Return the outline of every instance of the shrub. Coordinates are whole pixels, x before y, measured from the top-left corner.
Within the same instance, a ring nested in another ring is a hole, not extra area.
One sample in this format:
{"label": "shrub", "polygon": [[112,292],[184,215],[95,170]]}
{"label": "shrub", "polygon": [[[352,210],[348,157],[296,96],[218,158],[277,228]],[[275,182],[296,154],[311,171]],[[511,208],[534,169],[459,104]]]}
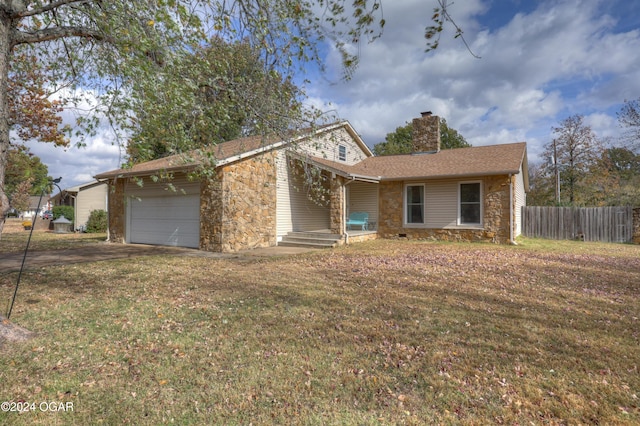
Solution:
{"label": "shrub", "polygon": [[107,228],[107,214],[105,210],[91,210],[89,218],[86,227],[86,233],[101,233],[106,232]]}
{"label": "shrub", "polygon": [[74,222],[74,208],[71,206],[54,206],[52,210],[53,217],[53,221],[57,219],[61,216],[63,216],[67,219],[72,222]]}

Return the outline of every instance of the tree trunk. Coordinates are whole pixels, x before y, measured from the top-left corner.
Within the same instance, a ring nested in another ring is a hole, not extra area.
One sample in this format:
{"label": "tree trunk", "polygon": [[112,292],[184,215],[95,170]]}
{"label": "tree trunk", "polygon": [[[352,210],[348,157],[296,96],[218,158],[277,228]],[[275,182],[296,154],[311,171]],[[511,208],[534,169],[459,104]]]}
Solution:
{"label": "tree trunk", "polygon": [[6,14],[6,12],[0,12],[0,236],[4,227],[6,215],[10,207],[8,198],[5,192],[5,174],[8,157],[8,151],[10,146],[8,96],[7,92],[8,84],[9,62],[10,53],[12,48],[10,38],[12,22]]}

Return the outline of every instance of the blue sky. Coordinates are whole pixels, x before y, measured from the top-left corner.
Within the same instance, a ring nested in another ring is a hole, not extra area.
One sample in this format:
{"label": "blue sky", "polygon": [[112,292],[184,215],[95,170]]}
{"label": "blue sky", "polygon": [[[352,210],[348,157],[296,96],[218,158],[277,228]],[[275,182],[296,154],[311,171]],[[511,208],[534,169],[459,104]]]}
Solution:
{"label": "blue sky", "polygon": [[[448,27],[436,52],[425,53],[424,29],[436,4],[435,0],[382,0],[386,24],[383,36],[373,43],[352,47],[360,52],[360,66],[349,82],[332,82],[317,77],[306,88],[310,104],[335,113],[341,119],[349,120],[370,147],[384,140],[385,135],[427,110],[442,117],[474,146],[527,141],[530,161],[538,161],[544,145],[552,139],[551,128],[570,115],[581,114],[599,137],[608,138],[614,143],[621,132],[616,116],[625,99],[640,99],[640,2],[625,0],[563,0],[545,1],[523,0],[458,0],[451,3],[450,11],[472,49],[481,59],[473,58]],[[119,151],[106,133],[100,134],[83,149],[72,148],[65,152],[42,144],[32,145],[32,150],[49,167],[50,175],[63,177],[62,187],[90,181],[93,175],[116,168],[121,160]],[[339,57],[334,50],[327,48],[326,62],[331,76],[339,73]]]}
{"label": "blue sky", "polygon": [[615,116],[625,99],[637,99],[640,95],[640,2],[583,0],[531,1],[488,1],[472,0],[454,2],[449,11],[465,32],[465,37],[471,48],[481,59],[474,59],[459,40],[452,40],[453,30],[445,34],[437,51],[424,54],[421,33],[433,2],[407,0],[393,4],[383,3],[388,25],[382,38],[371,45],[361,46],[361,66],[351,82],[334,86],[318,86],[312,92],[318,105],[329,100],[342,118],[348,119],[370,145],[382,141],[386,134],[428,109],[443,117],[474,145],[528,141],[530,158],[535,161],[544,144],[552,138],[551,127],[572,114],[583,114],[598,136],[614,138],[621,132]]}

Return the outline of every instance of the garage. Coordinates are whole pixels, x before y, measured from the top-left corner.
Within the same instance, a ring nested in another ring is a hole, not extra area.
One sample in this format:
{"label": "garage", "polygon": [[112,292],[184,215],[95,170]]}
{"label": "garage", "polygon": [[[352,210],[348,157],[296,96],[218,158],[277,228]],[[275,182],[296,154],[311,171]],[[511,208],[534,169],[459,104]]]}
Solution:
{"label": "garage", "polygon": [[178,185],[179,189],[174,191],[162,185],[150,183],[143,188],[129,187],[127,191],[128,198],[127,209],[127,242],[132,243],[175,246],[195,248],[199,248],[200,226],[200,207],[199,184]]}

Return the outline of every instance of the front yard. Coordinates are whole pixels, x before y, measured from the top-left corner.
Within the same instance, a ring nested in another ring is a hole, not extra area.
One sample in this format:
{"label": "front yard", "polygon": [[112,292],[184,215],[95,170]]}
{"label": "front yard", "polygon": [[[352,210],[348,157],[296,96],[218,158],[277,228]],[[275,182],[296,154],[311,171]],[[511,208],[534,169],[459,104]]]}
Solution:
{"label": "front yard", "polygon": [[[175,257],[150,257],[45,268],[25,273],[11,321],[38,333],[35,339],[23,344],[4,344],[0,349],[0,401],[36,403],[28,413],[0,412],[0,424],[435,424],[631,424],[640,422],[640,246],[525,240],[517,247],[482,244],[452,244],[380,240],[299,256],[268,259],[218,259]],[[0,277],[1,309],[12,295],[16,273]]]}

